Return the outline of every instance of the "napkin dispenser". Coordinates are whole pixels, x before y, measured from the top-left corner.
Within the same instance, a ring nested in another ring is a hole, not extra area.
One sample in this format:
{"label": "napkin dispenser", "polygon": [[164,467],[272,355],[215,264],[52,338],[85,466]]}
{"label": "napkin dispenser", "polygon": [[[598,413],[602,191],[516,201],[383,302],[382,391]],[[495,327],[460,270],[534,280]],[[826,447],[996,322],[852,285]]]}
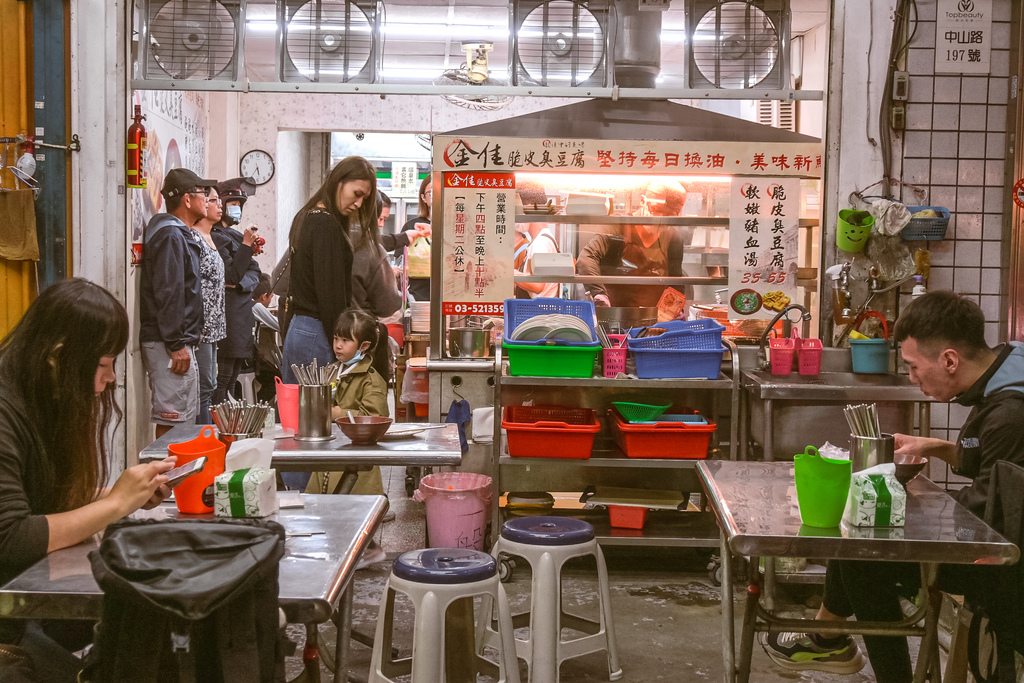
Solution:
{"label": "napkin dispenser", "polygon": [[214,514],[219,517],[250,518],[265,517],[277,512],[279,508],[276,487],[276,473],[274,469],[267,470],[257,466],[241,469],[219,475],[214,481]]}
{"label": "napkin dispenser", "polygon": [[849,526],[859,527],[901,527],[905,525],[906,515],[906,492],[895,476],[895,464],[883,464],[853,474],[850,485],[848,504],[844,515]]}

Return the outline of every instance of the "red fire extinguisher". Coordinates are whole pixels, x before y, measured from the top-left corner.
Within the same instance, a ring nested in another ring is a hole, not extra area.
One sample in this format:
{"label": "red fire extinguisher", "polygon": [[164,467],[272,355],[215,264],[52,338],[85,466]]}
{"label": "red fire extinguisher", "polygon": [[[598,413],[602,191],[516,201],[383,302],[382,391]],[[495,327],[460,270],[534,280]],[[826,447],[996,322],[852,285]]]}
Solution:
{"label": "red fire extinguisher", "polygon": [[127,188],[147,188],[147,181],[145,165],[147,144],[147,131],[141,122],[145,119],[141,112],[141,105],[134,105],[134,123],[128,128],[126,149],[127,153],[126,169],[127,177]]}

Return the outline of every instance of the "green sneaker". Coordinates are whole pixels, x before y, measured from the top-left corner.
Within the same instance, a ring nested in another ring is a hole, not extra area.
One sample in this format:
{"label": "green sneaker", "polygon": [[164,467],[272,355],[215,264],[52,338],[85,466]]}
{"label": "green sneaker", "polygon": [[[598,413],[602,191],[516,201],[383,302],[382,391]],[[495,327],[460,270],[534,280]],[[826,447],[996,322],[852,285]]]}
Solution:
{"label": "green sneaker", "polygon": [[864,667],[865,661],[855,641],[849,636],[845,636],[843,644],[836,647],[823,647],[818,645],[805,633],[762,633],[760,638],[763,649],[776,664],[791,670],[814,670],[838,674],[853,674],[858,672]]}

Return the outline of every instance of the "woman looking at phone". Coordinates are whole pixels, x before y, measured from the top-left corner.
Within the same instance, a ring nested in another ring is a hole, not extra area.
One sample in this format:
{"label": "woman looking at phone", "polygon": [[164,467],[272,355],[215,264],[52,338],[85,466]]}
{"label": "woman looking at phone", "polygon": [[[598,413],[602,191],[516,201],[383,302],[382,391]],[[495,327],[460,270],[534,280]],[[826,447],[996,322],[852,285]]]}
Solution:
{"label": "woman looking at phone", "polygon": [[[90,281],[74,278],[56,283],[40,294],[17,325],[0,343],[0,586],[51,552],[82,542],[111,523],[143,507],[152,507],[169,495],[164,474],[174,466],[173,458],[125,469],[109,489],[105,488],[111,470],[106,442],[108,425],[122,415],[114,400],[115,360],[127,344],[129,324],[125,309],[108,291]],[[46,653],[33,659],[40,680],[62,680],[39,672],[39,667],[53,668],[53,645],[36,625],[0,620],[0,643],[20,645],[31,654]]]}

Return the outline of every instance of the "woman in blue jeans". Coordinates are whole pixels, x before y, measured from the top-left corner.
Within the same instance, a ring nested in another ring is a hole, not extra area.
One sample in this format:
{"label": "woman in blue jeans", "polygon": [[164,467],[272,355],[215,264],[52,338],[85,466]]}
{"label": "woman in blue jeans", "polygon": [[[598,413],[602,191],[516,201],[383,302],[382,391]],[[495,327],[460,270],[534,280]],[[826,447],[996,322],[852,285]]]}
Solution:
{"label": "woman in blue jeans", "polygon": [[[316,360],[321,367],[335,361],[332,345],[334,323],[351,303],[353,250],[349,234],[349,216],[357,216],[360,225],[371,225],[377,221],[376,174],[373,165],[363,158],[354,156],[345,158],[334,167],[323,184],[294,217],[289,235],[290,261],[290,278],[286,309],[290,317],[283,349],[282,380],[287,383],[297,383],[291,365],[307,365]],[[283,475],[289,487],[305,488],[309,473],[293,473],[297,476]]]}

